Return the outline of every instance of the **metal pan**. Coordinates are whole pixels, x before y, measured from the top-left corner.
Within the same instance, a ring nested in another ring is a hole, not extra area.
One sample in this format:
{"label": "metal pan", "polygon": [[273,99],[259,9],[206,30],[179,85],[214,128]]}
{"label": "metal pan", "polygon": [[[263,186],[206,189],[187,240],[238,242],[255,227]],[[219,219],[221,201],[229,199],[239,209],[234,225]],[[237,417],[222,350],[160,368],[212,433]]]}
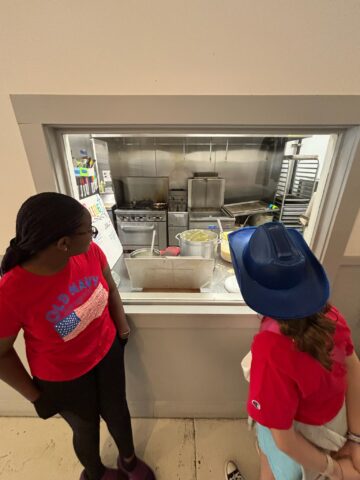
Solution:
{"label": "metal pan", "polygon": [[165,210],[167,207],[167,203],[162,202],[158,202],[153,204],[152,203],[152,208],[154,208],[156,210]]}

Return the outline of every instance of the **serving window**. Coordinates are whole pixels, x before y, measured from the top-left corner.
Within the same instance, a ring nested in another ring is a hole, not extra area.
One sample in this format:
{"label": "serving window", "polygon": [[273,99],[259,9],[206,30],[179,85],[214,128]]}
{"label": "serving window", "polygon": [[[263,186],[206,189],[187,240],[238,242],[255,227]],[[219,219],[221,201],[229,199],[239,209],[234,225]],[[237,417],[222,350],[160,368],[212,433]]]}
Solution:
{"label": "serving window", "polygon": [[111,249],[112,268],[124,300],[140,302],[144,298],[165,302],[172,298],[211,302],[243,302],[232,268],[227,236],[230,232],[246,226],[255,226],[274,220],[283,222],[287,226],[299,230],[310,244],[312,239],[312,217],[316,215],[324,184],[322,180],[329,170],[338,137],[336,133],[318,134],[297,134],[290,132],[271,134],[236,134],[218,129],[220,133],[196,134],[189,131],[164,134],[153,132],[125,133],[88,132],[80,133],[62,132],[66,170],[72,195],[87,205],[98,205],[92,215],[107,215],[107,234],[102,237],[106,249]]}

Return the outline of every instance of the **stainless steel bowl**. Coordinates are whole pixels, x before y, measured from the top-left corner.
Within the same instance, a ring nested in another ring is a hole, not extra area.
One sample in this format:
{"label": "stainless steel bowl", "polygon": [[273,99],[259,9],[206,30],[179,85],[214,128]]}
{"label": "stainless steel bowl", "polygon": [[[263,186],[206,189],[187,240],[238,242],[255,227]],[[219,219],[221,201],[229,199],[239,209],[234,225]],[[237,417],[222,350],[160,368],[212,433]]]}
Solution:
{"label": "stainless steel bowl", "polygon": [[155,248],[152,252],[150,248],[144,248],[142,249],[137,249],[130,253],[130,258],[150,257],[155,257],[160,256],[160,251],[156,249]]}

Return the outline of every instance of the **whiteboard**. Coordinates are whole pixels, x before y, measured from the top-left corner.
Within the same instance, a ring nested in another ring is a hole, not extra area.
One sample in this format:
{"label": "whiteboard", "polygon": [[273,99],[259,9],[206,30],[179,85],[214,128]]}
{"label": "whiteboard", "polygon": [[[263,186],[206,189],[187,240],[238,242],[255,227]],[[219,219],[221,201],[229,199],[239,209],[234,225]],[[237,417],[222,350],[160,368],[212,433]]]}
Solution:
{"label": "whiteboard", "polygon": [[94,241],[104,252],[107,258],[108,263],[111,269],[123,253],[123,248],[101,198],[98,194],[96,194],[80,200],[83,206],[87,208],[92,218],[92,225],[96,227],[99,233],[98,234]]}

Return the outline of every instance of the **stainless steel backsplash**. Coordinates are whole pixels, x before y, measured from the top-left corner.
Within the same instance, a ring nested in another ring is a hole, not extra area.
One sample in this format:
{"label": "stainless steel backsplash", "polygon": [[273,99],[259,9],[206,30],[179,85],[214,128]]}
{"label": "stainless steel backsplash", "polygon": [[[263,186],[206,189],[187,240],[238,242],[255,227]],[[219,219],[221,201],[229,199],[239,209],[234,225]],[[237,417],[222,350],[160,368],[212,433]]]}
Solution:
{"label": "stainless steel backsplash", "polygon": [[208,138],[194,139],[188,137],[176,138],[161,138],[137,137],[116,139],[108,142],[110,167],[113,179],[120,179],[124,177],[168,177],[169,189],[187,189],[187,180],[197,172],[218,172],[219,176],[225,178],[225,203],[258,199],[273,200],[274,194],[280,173],[284,149],[285,139],[267,137],[262,141],[258,138],[217,139],[211,142]]}

